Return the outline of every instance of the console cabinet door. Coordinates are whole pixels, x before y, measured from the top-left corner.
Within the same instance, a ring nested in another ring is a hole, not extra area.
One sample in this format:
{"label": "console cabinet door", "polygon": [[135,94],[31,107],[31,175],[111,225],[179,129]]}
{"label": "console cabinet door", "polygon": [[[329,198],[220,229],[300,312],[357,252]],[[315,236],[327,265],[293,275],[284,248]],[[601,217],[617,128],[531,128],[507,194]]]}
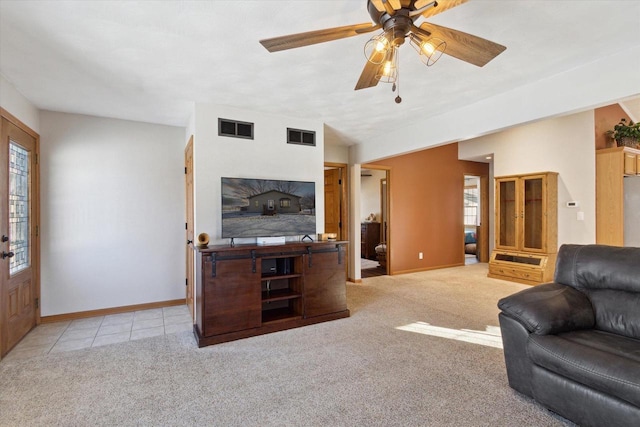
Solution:
{"label": "console cabinet door", "polygon": [[[342,250],[341,258],[343,258],[339,264],[339,255],[337,251],[333,252],[315,252],[310,255],[304,255],[304,314],[306,318],[343,311],[347,310],[346,295],[345,251]],[[311,265],[309,265],[309,257],[311,257]]]}
{"label": "console cabinet door", "polygon": [[202,335],[208,336],[261,327],[261,305],[260,272],[253,273],[252,259],[219,260],[215,261],[215,277],[212,277],[213,263],[210,258],[204,262],[202,271],[203,277],[203,294]]}

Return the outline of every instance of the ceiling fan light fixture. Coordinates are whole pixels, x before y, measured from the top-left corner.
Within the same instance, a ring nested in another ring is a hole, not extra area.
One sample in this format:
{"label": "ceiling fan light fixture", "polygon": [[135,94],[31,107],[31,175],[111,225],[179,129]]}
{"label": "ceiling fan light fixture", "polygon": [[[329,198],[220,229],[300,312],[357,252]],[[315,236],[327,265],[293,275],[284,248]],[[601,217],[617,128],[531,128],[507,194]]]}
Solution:
{"label": "ceiling fan light fixture", "polygon": [[376,79],[384,83],[394,83],[397,81],[398,73],[398,47],[393,46],[384,61],[380,66],[376,74]]}
{"label": "ceiling fan light fixture", "polygon": [[384,32],[374,36],[365,44],[364,51],[365,56],[369,62],[377,65],[383,63],[388,55],[388,52],[392,49],[392,45]]}
{"label": "ceiling fan light fixture", "polygon": [[445,51],[446,47],[446,42],[440,39],[434,37],[424,40],[420,37],[414,34],[410,34],[410,43],[414,49],[418,52],[421,61],[428,66],[435,64]]}

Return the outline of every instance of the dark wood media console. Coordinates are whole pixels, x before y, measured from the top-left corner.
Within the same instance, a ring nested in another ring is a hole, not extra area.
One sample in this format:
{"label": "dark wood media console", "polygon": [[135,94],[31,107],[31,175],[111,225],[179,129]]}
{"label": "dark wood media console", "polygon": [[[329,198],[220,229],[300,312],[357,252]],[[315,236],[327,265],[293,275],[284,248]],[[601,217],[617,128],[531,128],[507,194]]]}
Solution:
{"label": "dark wood media console", "polygon": [[198,249],[197,266],[200,276],[196,288],[196,321],[194,331],[199,347],[342,318],[349,317],[346,301],[346,241],[328,242],[299,242],[268,246],[256,245],[214,246]]}

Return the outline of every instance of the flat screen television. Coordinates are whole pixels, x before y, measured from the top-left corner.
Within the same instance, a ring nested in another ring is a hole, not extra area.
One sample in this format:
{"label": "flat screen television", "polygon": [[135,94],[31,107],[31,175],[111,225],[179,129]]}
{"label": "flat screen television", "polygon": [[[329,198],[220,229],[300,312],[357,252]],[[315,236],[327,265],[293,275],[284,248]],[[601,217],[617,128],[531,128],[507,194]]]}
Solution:
{"label": "flat screen television", "polygon": [[313,236],[316,232],[315,182],[221,177],[222,209],[222,238],[239,238],[308,235]]}

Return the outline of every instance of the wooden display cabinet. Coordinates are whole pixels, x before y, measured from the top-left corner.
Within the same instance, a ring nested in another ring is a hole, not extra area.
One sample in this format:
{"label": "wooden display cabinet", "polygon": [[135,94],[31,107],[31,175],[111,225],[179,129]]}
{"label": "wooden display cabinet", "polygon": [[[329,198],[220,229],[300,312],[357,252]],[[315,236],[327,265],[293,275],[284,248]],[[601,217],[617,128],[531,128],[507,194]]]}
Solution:
{"label": "wooden display cabinet", "polygon": [[596,151],[596,243],[617,246],[624,246],[624,226],[625,222],[624,213],[624,177],[640,175],[640,150],[627,147],[614,147]]}
{"label": "wooden display cabinet", "polygon": [[269,246],[248,245],[226,246],[215,246],[198,250],[197,265],[200,275],[196,288],[196,321],[194,331],[199,347],[350,316],[346,301],[346,242],[301,242]]}
{"label": "wooden display cabinet", "polygon": [[497,278],[531,284],[537,284],[550,281],[553,277],[557,247],[557,172],[544,172],[542,173],[496,177],[495,204],[496,225],[495,248],[489,262],[489,277]]}

